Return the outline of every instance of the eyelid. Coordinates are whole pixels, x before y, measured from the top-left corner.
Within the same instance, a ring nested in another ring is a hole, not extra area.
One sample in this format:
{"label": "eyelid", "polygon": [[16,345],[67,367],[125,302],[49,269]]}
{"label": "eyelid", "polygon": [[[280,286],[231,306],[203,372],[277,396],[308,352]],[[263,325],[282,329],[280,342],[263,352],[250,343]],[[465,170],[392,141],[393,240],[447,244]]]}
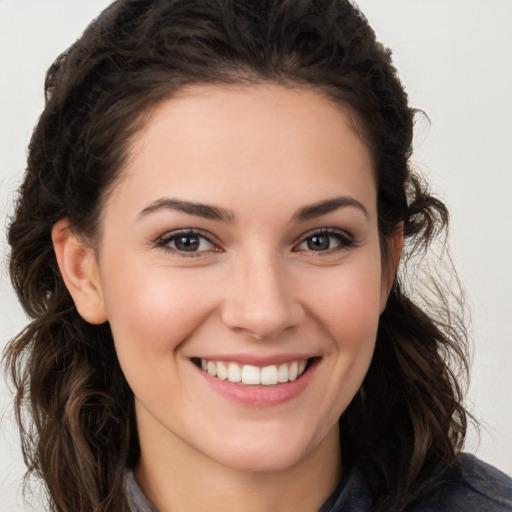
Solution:
{"label": "eyelid", "polygon": [[[221,244],[217,237],[210,233],[198,228],[182,228],[165,232],[154,240],[154,245],[159,248],[171,253],[186,257],[200,257],[212,252],[224,252]],[[328,227],[312,229],[298,237],[293,245],[293,250],[297,252],[301,251],[308,252],[314,252],[316,256],[319,256],[356,246],[356,240],[349,232],[343,229]],[[213,250],[192,251],[188,252],[179,250],[168,246],[170,242],[180,236],[196,236],[204,239],[215,247]],[[306,242],[306,240],[315,235],[321,235],[335,237],[340,241],[338,246],[321,251],[316,251],[304,249],[299,249],[300,245]]]}
{"label": "eyelid", "polygon": [[214,246],[213,252],[219,252],[223,250],[217,238],[210,233],[198,228],[182,228],[179,229],[168,231],[161,235],[154,241],[154,245],[158,248],[162,249],[165,251],[187,257],[196,257],[205,255],[205,253],[211,253],[213,250],[195,251],[181,251],[168,246],[170,242],[180,236],[196,236],[204,239]]}
{"label": "eyelid", "polygon": [[301,235],[293,245],[293,250],[298,252],[302,250],[297,248],[304,243],[309,238],[316,235],[324,235],[337,237],[340,242],[340,246],[328,249],[324,251],[303,250],[309,252],[315,252],[317,257],[323,254],[327,254],[352,247],[357,245],[355,238],[348,231],[337,228],[327,227],[325,228],[321,228],[313,229]]}

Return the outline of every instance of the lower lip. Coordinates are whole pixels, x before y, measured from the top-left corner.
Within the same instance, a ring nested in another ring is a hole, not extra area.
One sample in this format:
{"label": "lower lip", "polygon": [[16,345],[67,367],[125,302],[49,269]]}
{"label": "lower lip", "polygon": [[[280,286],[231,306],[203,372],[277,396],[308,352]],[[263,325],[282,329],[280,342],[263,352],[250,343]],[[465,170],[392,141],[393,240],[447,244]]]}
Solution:
{"label": "lower lip", "polygon": [[214,389],[218,393],[234,401],[244,405],[260,407],[274,406],[282,404],[292,400],[300,395],[308,385],[318,365],[318,361],[316,359],[301,376],[294,381],[270,386],[243,385],[220,379],[213,377],[195,365],[194,366],[206,383]]}

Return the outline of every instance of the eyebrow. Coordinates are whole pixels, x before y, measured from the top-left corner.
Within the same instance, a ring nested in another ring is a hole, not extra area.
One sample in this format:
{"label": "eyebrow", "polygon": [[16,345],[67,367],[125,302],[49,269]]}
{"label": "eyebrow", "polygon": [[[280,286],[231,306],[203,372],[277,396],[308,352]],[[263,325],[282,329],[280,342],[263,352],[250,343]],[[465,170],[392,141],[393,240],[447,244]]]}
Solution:
{"label": "eyebrow", "polygon": [[[230,210],[206,204],[170,198],[162,198],[155,201],[146,207],[138,214],[137,218],[140,219],[156,211],[168,209],[180,211],[192,215],[202,217],[208,219],[228,222],[232,222],[236,219],[234,213]],[[356,208],[363,212],[367,219],[369,216],[368,211],[361,202],[350,196],[341,196],[308,205],[298,210],[292,217],[292,222],[301,222],[330,213],[341,208],[351,207]]]}
{"label": "eyebrow", "polygon": [[349,196],[342,196],[318,202],[304,207],[297,211],[292,217],[292,221],[304,221],[330,213],[340,208],[353,207],[358,209],[363,212],[366,218],[369,218],[369,213],[363,204],[354,198]]}
{"label": "eyebrow", "polygon": [[234,212],[218,207],[205,204],[169,198],[161,198],[152,203],[142,210],[138,215],[138,219],[140,219],[155,211],[166,209],[181,211],[188,214],[214,220],[218,220],[228,222],[232,222],[234,219]]}

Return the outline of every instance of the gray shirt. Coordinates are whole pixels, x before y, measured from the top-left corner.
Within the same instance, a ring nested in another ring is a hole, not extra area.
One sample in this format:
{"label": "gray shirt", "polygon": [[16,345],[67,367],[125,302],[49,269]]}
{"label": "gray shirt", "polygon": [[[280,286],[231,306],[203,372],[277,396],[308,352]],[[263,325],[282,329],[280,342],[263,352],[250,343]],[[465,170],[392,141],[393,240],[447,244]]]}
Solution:
{"label": "gray shirt", "polygon": [[[407,510],[411,512],[499,512],[512,511],[512,479],[495,468],[468,454],[461,454],[462,477],[449,481],[443,486],[424,498],[415,506]],[[319,512],[370,512],[374,506],[368,489],[356,466],[349,474],[319,510]],[[138,485],[131,470],[125,473],[125,491],[130,512],[158,512],[145,496]]]}

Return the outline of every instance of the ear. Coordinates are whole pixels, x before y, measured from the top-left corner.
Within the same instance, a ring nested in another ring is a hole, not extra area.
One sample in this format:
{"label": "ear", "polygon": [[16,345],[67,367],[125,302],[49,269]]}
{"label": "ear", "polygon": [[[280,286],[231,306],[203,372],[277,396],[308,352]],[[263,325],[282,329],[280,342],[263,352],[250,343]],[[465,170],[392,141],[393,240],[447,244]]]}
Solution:
{"label": "ear", "polygon": [[382,313],[386,306],[387,300],[395,278],[402,251],[404,244],[404,225],[402,221],[396,225],[395,230],[387,240],[387,260],[383,263],[382,276],[381,295],[380,312]]}
{"label": "ear", "polygon": [[69,219],[65,218],[57,222],[52,228],[52,240],[59,268],[65,284],[73,299],[77,310],[84,320],[92,324],[101,324],[107,320],[96,256],[94,249],[78,238],[72,229]]}

